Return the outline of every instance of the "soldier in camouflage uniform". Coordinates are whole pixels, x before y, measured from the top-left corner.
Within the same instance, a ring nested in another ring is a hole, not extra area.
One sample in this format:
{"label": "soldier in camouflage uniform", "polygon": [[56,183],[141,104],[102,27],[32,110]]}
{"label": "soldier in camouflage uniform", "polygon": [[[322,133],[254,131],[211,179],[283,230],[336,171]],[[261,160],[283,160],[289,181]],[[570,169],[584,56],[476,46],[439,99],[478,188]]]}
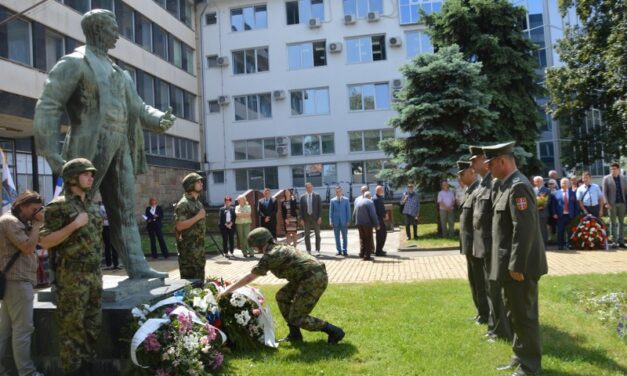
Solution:
{"label": "soldier in camouflage uniform", "polygon": [[249,274],[230,286],[221,294],[219,298],[233,291],[254,281],[257,277],[266,275],[269,270],[278,278],[288,279],[288,283],[277,292],[276,297],[279,308],[290,329],[289,335],[285,339],[278,341],[302,341],[302,336],[300,328],[310,331],[322,331],[328,334],[328,343],[336,345],[345,335],[343,330],[327,322],[310,315],[319,299],[326,289],[328,282],[327,272],[324,264],[310,255],[291,246],[275,244],[270,230],[260,227],[250,232],[248,239],[248,244],[264,255]]}
{"label": "soldier in camouflage uniform", "polygon": [[62,176],[65,182],[63,194],[48,204],[45,215],[44,224],[40,231],[40,242],[42,246],[52,252],[55,256],[53,263],[56,275],[57,319],[61,365],[67,375],[84,375],[91,374],[89,362],[95,358],[95,345],[100,332],[101,318],[102,275],[100,269],[102,249],[102,218],[99,214],[98,206],[92,202],[90,191],[94,180],[93,176],[96,170],[88,159],[78,158],[65,163],[62,170]]}
{"label": "soldier in camouflage uniform", "polygon": [[190,173],[182,179],[182,183],[185,193],[176,206],[174,215],[176,234],[176,240],[180,273],[181,279],[198,279],[204,282],[205,276],[205,264],[206,260],[205,255],[205,211],[202,203],[200,202],[199,197],[203,189],[203,184],[202,177],[196,173]]}

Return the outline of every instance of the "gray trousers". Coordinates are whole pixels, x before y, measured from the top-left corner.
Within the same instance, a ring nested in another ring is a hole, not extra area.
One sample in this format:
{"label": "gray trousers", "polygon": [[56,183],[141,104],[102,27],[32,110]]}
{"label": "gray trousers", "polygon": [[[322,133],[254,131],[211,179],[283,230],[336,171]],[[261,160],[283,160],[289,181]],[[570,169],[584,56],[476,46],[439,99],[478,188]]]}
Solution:
{"label": "gray trousers", "polygon": [[624,235],[624,220],[626,213],[626,207],[625,203],[619,203],[611,206],[609,210],[610,226],[610,233],[615,244],[625,244]]}
{"label": "gray trousers", "polygon": [[304,224],[304,236],[306,248],[307,252],[311,252],[311,242],[310,238],[311,230],[313,229],[315,236],[315,241],[316,251],[320,251],[321,247],[320,225],[317,223],[317,219],[308,216],[303,218]]}
{"label": "gray trousers", "polygon": [[7,371],[1,362],[4,357],[11,337],[11,342],[13,357],[17,370],[19,376],[28,376],[37,371],[31,357],[31,338],[34,330],[33,319],[33,302],[34,298],[32,282],[24,281],[15,281],[7,280],[5,294],[0,309],[0,375],[5,375]]}
{"label": "gray trousers", "polygon": [[442,237],[454,237],[455,212],[453,209],[449,210],[445,209],[439,209],[440,221],[442,232]]}

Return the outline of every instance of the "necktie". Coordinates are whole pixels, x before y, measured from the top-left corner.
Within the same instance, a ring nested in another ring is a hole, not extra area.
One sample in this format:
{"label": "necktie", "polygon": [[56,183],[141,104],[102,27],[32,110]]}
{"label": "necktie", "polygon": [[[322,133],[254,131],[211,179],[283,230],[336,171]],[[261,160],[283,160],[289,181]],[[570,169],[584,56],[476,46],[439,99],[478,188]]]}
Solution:
{"label": "necktie", "polygon": [[312,200],[311,193],[308,193],[307,206],[308,206],[307,211],[307,213],[311,215],[312,213],[312,207],[311,202]]}
{"label": "necktie", "polygon": [[568,197],[568,193],[565,189],[563,192],[563,195],[564,208],[563,213],[565,214],[569,214],[569,206]]}

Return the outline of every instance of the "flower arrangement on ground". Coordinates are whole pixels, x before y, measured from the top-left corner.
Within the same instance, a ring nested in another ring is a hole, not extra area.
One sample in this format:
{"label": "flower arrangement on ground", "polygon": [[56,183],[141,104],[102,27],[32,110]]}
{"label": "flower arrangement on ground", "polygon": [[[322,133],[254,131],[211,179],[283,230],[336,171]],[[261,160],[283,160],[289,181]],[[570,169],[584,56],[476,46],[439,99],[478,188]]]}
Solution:
{"label": "flower arrangement on ground", "polygon": [[144,305],[133,309],[132,313],[136,320],[137,329],[131,343],[131,361],[146,372],[139,373],[161,376],[208,376],[222,367],[224,357],[220,349],[226,340],[226,336],[218,329],[209,323],[188,306],[178,297],[171,297],[160,302],[151,307]]}
{"label": "flower arrangement on ground", "polygon": [[574,249],[589,250],[600,250],[607,249],[607,236],[605,224],[595,217],[590,215],[588,215],[581,218],[576,226],[571,228],[572,234],[570,240],[571,245]]}

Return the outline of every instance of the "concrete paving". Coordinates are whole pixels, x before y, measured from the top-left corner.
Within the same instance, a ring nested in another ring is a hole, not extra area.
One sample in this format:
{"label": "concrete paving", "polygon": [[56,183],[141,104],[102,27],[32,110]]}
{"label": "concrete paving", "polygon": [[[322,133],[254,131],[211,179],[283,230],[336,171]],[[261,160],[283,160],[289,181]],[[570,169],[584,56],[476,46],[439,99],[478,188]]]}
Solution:
{"label": "concrete paving", "polygon": [[[466,279],[467,273],[465,256],[459,254],[459,250],[437,251],[398,251],[399,241],[404,234],[397,231],[388,233],[386,244],[387,257],[375,257],[375,261],[363,261],[357,256],[359,251],[359,239],[357,230],[350,229],[348,236],[348,257],[336,256],[333,230],[322,231],[321,253],[319,257],[326,265],[331,283],[405,282],[440,279]],[[627,272],[627,249],[606,251],[548,251],[549,275],[561,275],[595,273]],[[244,259],[240,250],[235,250],[236,258],[228,259],[220,255],[208,257],[206,264],[206,275],[220,277],[233,281],[247,274],[259,259],[260,255],[255,259]],[[160,260],[150,261],[151,266],[157,270],[170,272],[170,278],[179,278],[178,264],[175,257],[168,260]],[[283,284],[286,280],[279,280],[269,273],[268,275],[257,279],[254,284]],[[125,275],[123,271],[104,271],[110,275]],[[304,250],[305,246],[302,240],[297,247]]]}

